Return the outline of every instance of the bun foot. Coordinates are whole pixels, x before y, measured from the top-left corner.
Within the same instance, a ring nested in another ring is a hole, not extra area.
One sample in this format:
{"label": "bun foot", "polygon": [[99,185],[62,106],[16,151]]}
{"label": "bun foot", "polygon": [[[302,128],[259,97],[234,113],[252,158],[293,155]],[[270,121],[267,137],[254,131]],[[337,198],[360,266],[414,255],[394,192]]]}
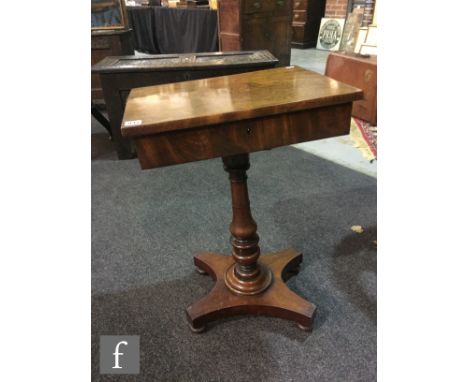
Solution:
{"label": "bun foot", "polygon": [[197,334],[204,332],[206,330],[206,326],[202,326],[198,328],[196,328],[192,325],[189,323],[190,330],[194,333]]}
{"label": "bun foot", "polygon": [[306,332],[311,332],[313,328],[312,324],[311,326],[306,326],[302,325],[299,323],[297,323],[297,326],[302,330]]}
{"label": "bun foot", "polygon": [[201,275],[207,275],[208,273],[202,269],[198,267],[195,267],[196,272],[200,274]]}

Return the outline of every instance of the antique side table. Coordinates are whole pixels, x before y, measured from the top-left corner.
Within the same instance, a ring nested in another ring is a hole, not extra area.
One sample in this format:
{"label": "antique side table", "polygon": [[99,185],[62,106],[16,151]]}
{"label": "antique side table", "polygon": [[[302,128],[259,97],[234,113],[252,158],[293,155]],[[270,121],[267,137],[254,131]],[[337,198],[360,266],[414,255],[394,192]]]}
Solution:
{"label": "antique side table", "polygon": [[284,281],[289,270],[297,271],[303,255],[293,249],[261,255],[258,243],[257,226],[251,214],[246,179],[249,166],[249,153],[295,143],[347,134],[349,130],[352,102],[362,97],[362,91],[311,71],[298,67],[283,67],[240,74],[133,89],[129,95],[121,127],[122,135],[134,138],[141,167],[145,169],[221,157],[230,178],[233,216],[230,226],[232,251],[232,257],[205,251],[195,256],[194,264],[201,273],[208,273],[216,282],[208,295],[186,309],[187,318],[193,331],[202,332],[207,323],[222,317],[243,314],[267,315],[293,320],[304,330],[312,329],[316,306],[289,290]]}

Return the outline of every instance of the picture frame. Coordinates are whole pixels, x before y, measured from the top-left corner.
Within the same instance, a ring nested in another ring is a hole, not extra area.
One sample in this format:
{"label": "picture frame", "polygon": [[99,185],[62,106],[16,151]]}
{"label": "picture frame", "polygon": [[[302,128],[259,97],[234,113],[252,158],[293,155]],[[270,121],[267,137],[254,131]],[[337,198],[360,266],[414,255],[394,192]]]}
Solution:
{"label": "picture frame", "polygon": [[359,32],[356,43],[354,53],[359,53],[360,51],[361,46],[365,43],[367,35],[368,29],[367,27],[361,27],[359,31]]}
{"label": "picture frame", "polygon": [[362,43],[359,49],[359,54],[364,55],[371,55],[376,56],[377,54],[377,27],[375,26],[369,26],[367,30],[365,41]]}
{"label": "picture frame", "polygon": [[91,31],[104,30],[112,30],[125,29],[128,23],[127,18],[125,0],[91,0]]}
{"label": "picture frame", "polygon": [[354,52],[363,18],[363,14],[364,10],[361,8],[356,8],[350,13],[349,13],[344,25],[344,29],[343,31],[339,50],[345,53],[352,53]]}
{"label": "picture frame", "polygon": [[377,45],[377,27],[375,26],[370,25],[368,28],[368,31],[366,37],[365,44],[378,46]]}
{"label": "picture frame", "polygon": [[375,45],[365,44],[365,43],[361,45],[359,52],[360,55],[367,56],[377,56],[377,46]]}

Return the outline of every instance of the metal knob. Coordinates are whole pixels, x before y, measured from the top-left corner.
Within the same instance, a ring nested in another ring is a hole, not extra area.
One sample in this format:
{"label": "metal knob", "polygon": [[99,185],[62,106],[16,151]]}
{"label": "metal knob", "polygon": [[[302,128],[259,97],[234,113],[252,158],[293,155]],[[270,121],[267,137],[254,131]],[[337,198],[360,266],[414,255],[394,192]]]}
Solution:
{"label": "metal knob", "polygon": [[258,2],[254,2],[253,5],[255,8],[259,9],[260,7],[260,3]]}

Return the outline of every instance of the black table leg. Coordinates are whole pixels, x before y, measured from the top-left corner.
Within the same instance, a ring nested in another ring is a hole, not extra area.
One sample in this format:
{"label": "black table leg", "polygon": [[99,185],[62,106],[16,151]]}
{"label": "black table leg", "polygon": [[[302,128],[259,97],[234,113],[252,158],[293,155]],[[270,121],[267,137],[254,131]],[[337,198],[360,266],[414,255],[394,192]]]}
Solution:
{"label": "black table leg", "polygon": [[92,102],[91,107],[91,113],[96,120],[106,129],[110,137],[112,138],[112,133],[109,121],[107,119]]}

